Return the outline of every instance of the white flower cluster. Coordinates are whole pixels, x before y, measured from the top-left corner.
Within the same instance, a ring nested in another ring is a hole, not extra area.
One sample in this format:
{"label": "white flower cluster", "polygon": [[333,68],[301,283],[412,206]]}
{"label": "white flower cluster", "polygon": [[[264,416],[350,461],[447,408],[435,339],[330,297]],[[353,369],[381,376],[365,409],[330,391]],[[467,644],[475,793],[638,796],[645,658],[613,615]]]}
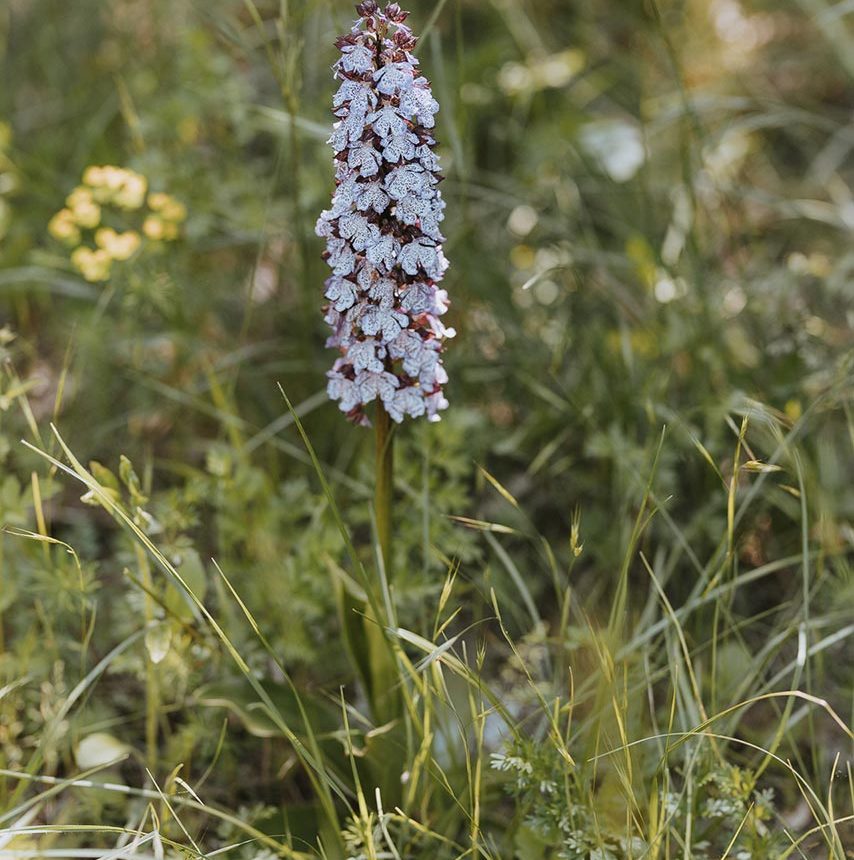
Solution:
{"label": "white flower cluster", "polygon": [[446,292],[438,287],[448,265],[441,248],[444,240],[439,228],[445,206],[437,186],[441,179],[431,131],[438,106],[412,52],[417,41],[404,23],[407,14],[392,2],[381,11],[374,0],[367,0],[356,7],[360,17],[349,34],[336,41],[342,55],[334,67],[335,78],[341,82],[332,104],[337,119],[329,142],[335,151],[336,189],[330,209],[321,213],[315,232],[328,241],[324,257],[333,272],[326,282],[325,320],[333,330],[326,344],[342,353],[329,373],[328,394],[355,423],[367,423],[364,406],[378,399],[395,422],[424,415],[434,422],[448,405],[441,387],[448,380],[440,358],[444,341],[455,333],[439,320],[449,306]]}

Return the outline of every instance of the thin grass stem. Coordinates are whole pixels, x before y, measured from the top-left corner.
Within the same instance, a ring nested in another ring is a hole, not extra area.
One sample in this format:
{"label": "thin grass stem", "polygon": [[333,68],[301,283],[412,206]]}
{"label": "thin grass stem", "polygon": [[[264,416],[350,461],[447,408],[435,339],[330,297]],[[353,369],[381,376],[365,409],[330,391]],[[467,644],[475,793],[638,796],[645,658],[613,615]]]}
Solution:
{"label": "thin grass stem", "polygon": [[393,431],[391,419],[383,404],[378,402],[375,417],[376,461],[375,510],[377,528],[377,537],[387,578],[390,580],[392,575],[391,552],[392,527],[393,471]]}

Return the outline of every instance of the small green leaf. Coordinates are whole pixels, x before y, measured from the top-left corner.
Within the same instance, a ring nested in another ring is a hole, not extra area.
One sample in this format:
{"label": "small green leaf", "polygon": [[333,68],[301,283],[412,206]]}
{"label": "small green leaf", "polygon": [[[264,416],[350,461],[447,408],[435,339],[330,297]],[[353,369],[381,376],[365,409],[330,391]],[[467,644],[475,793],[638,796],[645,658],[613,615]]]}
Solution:
{"label": "small green leaf", "polygon": [[168,654],[170,648],[172,637],[172,629],[171,625],[165,622],[160,622],[149,628],[145,634],[145,644],[152,662],[156,664],[160,663]]}

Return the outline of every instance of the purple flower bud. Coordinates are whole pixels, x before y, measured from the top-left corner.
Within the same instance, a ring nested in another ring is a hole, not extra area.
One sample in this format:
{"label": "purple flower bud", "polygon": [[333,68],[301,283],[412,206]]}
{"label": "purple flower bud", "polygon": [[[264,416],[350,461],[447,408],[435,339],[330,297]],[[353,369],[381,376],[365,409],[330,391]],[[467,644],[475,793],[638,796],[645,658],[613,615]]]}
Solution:
{"label": "purple flower bud", "polygon": [[397,49],[406,52],[414,50],[417,40],[409,31],[399,30],[395,34],[394,39],[394,43]]}
{"label": "purple flower bud", "polygon": [[388,20],[397,24],[401,24],[405,21],[409,14],[407,11],[403,11],[397,3],[389,3],[386,7],[384,13]]}
{"label": "purple flower bud", "polygon": [[448,379],[441,358],[445,341],[455,333],[439,320],[448,308],[447,293],[438,286],[448,265],[440,246],[444,239],[439,229],[445,204],[437,187],[441,178],[432,130],[438,105],[411,52],[417,40],[403,23],[409,14],[390,2],[381,13],[375,0],[364,0],[355,8],[360,17],[350,33],[335,41],[341,55],[333,69],[340,86],[333,99],[334,129],[329,141],[335,153],[336,188],[331,208],[321,213],[315,232],[327,241],[324,257],[333,272],[326,282],[325,319],[332,331],[326,345],[341,353],[328,375],[328,393],[352,422],[367,424],[364,406],[378,399],[395,422],[424,415],[433,422],[448,405],[441,388]]}
{"label": "purple flower bud", "polygon": [[364,0],[364,2],[359,3],[356,7],[357,14],[363,17],[366,17],[377,12],[378,6],[375,0]]}

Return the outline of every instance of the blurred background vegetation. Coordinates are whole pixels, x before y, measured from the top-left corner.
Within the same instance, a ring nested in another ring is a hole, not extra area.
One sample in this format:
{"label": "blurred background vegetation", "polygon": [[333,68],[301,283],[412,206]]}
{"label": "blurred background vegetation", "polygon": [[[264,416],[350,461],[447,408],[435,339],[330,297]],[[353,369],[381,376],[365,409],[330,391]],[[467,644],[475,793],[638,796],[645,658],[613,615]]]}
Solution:
{"label": "blurred background vegetation", "polygon": [[[709,672],[708,712],[794,682],[830,703],[843,717],[851,716],[854,505],[851,397],[854,198],[854,5],[826,0],[412,0],[410,24],[423,36],[418,53],[438,99],[452,323],[458,333],[447,354],[451,406],[440,425],[410,422],[398,433],[395,602],[401,626],[430,637],[448,567],[459,565],[453,600],[465,609],[451,629],[490,644],[492,672],[512,703],[522,682],[517,658],[490,619],[494,588],[510,634],[532,651],[552,643],[575,660],[576,685],[596,675],[595,630],[647,630],[666,613],[636,550],[642,549],[671,605],[679,607],[728,582],[733,587],[685,618],[687,645]],[[312,228],[333,187],[328,137],[333,41],[354,19],[350,3],[327,0],[74,0],[8,0],[0,12],[0,524],[0,769],[63,777],[105,760],[104,749],[136,751],[110,778],[148,786],[142,760],[161,781],[181,762],[183,779],[245,820],[281,834],[283,807],[291,830],[312,844],[312,792],[286,740],[251,709],[252,694],[194,608],[76,483],[18,440],[64,460],[49,424],[114,495],[214,612],[254,675],[284,689],[282,674],[232,601],[210,558],[226,572],[298,688],[314,698],[332,737],[339,726],[338,685],[353,687],[330,584],[346,565],[344,543],[277,383],[296,406],[357,545],[370,563],[371,434],[348,425],[326,398],[321,245]],[[128,167],[187,208],[177,239],[147,236],[138,255],[113,264],[108,281],[86,281],[47,225],[93,164]],[[648,856],[607,838],[551,855],[554,822],[531,822],[525,785],[503,795],[497,763],[494,811],[511,806],[491,856]],[[821,796],[852,746],[835,727],[802,715],[787,741]],[[85,790],[53,799],[34,821],[127,823],[129,798]],[[794,781],[780,778],[771,833],[800,832],[812,821]],[[790,715],[783,704],[763,706],[737,731],[761,746]],[[631,666],[644,674],[673,662],[673,650],[650,634]],[[128,642],[95,687],[71,697],[76,684],[120,642]],[[0,807],[14,810],[30,786],[0,775]],[[593,776],[583,800],[601,809],[621,790]],[[444,806],[428,824],[451,839],[462,826]],[[705,784],[724,797],[732,775],[710,767]],[[689,856],[725,850],[734,828]],[[238,841],[222,820],[212,845]],[[730,762],[749,768],[749,751],[736,745]],[[573,593],[569,620],[558,611],[567,588]],[[745,589],[734,584],[771,565]],[[518,693],[520,719],[532,704]]]}

